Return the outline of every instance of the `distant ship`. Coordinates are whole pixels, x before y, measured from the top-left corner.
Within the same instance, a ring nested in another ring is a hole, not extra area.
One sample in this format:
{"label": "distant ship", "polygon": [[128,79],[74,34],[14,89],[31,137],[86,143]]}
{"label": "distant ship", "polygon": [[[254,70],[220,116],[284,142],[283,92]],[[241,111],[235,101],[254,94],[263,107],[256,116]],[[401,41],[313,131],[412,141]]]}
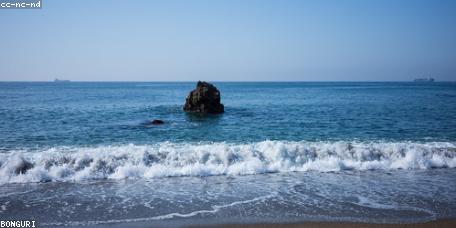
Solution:
{"label": "distant ship", "polygon": [[61,80],[56,78],[54,81],[54,82],[59,83],[67,83],[71,81],[69,80]]}
{"label": "distant ship", "polygon": [[436,79],[430,77],[428,78],[418,78],[414,80],[414,82],[429,83],[436,81],[434,80]]}

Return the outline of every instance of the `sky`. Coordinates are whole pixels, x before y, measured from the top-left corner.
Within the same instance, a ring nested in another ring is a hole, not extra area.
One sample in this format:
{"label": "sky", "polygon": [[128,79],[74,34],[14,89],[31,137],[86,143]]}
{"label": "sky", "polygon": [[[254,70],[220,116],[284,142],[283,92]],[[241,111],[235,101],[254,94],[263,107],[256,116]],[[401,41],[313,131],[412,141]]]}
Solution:
{"label": "sky", "polygon": [[78,81],[194,81],[198,80],[219,81],[409,81],[415,78],[430,76],[442,81],[456,81],[456,1],[432,0],[279,0],[205,0],[128,1],[86,0],[42,0],[42,9],[0,9],[0,81],[48,81],[57,78]]}

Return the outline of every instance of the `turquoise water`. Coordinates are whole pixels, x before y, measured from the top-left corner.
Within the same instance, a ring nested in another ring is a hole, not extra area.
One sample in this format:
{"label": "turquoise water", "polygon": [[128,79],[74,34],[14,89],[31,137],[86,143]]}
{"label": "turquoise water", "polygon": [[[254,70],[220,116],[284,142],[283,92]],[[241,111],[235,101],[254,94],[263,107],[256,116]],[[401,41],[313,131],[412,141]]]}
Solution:
{"label": "turquoise water", "polygon": [[[40,226],[74,225],[79,226],[127,225],[140,227],[146,225],[169,226],[247,222],[342,221],[354,221],[390,223],[416,222],[456,217],[456,83],[357,82],[247,83],[216,82],[226,109],[224,114],[204,116],[184,113],[182,109],[186,96],[197,83],[153,83],[141,82],[119,83],[40,83],[0,82],[0,218],[5,219],[36,219]],[[164,125],[147,125],[152,118],[165,121]]]}

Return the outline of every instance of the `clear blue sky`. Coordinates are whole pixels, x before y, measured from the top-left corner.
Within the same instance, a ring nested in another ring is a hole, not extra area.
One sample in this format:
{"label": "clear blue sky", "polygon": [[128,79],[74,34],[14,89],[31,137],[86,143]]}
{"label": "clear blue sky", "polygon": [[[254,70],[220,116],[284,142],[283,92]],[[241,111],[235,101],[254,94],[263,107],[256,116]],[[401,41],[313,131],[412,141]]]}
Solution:
{"label": "clear blue sky", "polygon": [[193,81],[198,80],[221,81],[325,81],[332,80],[383,81],[408,80],[428,74],[439,80],[456,80],[456,1],[423,0],[352,0],[276,1],[258,0],[227,1],[217,0],[197,1],[193,0],[169,1],[119,1],[43,0],[43,10],[0,10],[0,81],[41,81],[59,78],[81,81]]}

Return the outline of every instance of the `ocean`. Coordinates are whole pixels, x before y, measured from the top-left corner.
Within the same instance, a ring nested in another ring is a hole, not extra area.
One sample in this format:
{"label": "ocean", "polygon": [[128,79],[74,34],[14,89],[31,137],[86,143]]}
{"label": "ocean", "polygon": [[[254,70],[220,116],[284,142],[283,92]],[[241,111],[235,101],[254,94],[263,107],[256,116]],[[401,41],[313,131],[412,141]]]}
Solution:
{"label": "ocean", "polygon": [[[213,82],[220,91],[225,114],[204,116],[184,113],[182,109],[187,95],[195,86],[197,82],[74,82],[64,83],[42,82],[0,82],[0,219],[5,220],[35,220],[38,226],[81,226],[130,225],[179,226],[206,224],[319,221],[342,221],[384,223],[409,223],[456,217],[456,83],[444,82],[427,83],[399,82]],[[164,125],[148,125],[148,120],[163,119]]]}

